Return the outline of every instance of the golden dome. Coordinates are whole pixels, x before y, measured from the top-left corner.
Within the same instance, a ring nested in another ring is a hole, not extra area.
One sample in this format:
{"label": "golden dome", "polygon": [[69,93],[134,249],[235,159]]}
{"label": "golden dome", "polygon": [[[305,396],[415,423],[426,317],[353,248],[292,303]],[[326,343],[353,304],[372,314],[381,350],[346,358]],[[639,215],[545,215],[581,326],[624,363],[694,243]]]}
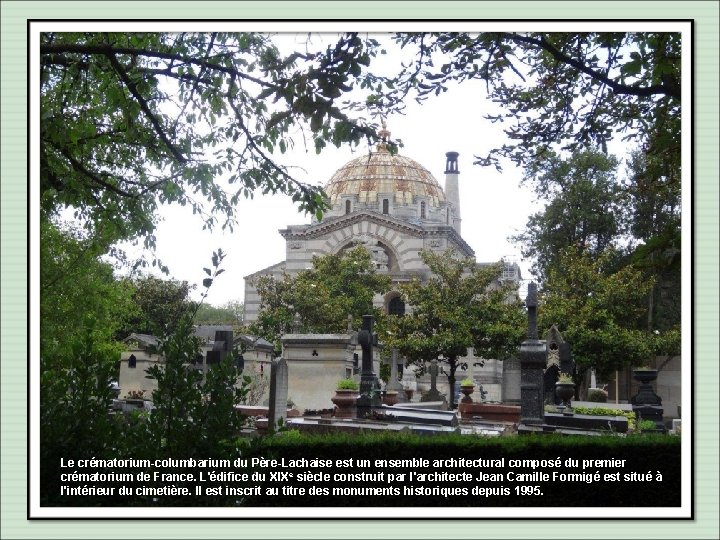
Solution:
{"label": "golden dome", "polygon": [[355,158],[336,171],[324,188],[332,205],[338,204],[343,196],[356,196],[359,203],[371,204],[377,203],[379,195],[390,195],[396,204],[413,204],[417,197],[426,198],[428,205],[435,208],[447,200],[439,183],[428,170],[414,160],[397,154],[393,155],[381,143],[377,151]]}

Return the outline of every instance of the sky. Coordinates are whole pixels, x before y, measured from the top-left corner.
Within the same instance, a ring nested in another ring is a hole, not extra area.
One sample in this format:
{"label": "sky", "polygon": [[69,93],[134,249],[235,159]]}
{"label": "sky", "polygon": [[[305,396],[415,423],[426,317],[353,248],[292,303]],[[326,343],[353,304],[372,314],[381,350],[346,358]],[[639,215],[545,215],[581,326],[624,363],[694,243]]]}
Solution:
{"label": "sky", "polygon": [[[498,110],[487,100],[481,81],[452,86],[447,92],[421,103],[408,102],[406,114],[387,117],[387,125],[393,139],[401,139],[403,146],[398,153],[420,162],[444,187],[445,152],[459,151],[462,236],[473,249],[479,262],[492,262],[502,258],[515,260],[520,266],[525,279],[530,277],[530,262],[521,260],[519,248],[508,241],[507,237],[523,229],[529,215],[538,209],[532,190],[520,185],[522,171],[507,161],[501,173],[494,168],[473,165],[474,155],[485,155],[494,146],[503,143],[502,125],[489,123],[482,115]],[[277,231],[290,225],[310,223],[310,216],[299,212],[288,196],[259,194],[254,198],[240,201],[237,208],[238,226],[232,231],[203,231],[201,220],[185,207],[165,207],[162,211],[162,221],[157,230],[157,255],[169,268],[173,278],[199,284],[205,276],[202,267],[208,265],[213,251],[220,248],[227,254],[223,266],[225,271],[212,286],[206,301],[214,305],[220,305],[230,300],[243,300],[244,277],[285,259],[285,242]],[[313,149],[296,148],[293,153],[276,156],[284,163],[299,166],[294,170],[299,180],[324,186],[336,170],[352,159],[367,152],[369,147],[364,144],[355,149],[328,147],[318,156]],[[385,62],[397,62],[391,55]]]}

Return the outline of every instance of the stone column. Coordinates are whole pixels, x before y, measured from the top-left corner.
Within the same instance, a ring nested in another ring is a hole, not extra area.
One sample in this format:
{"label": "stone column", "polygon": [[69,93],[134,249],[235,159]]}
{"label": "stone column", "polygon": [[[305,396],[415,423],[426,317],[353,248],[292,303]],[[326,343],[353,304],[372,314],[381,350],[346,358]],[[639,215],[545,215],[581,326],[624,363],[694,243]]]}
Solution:
{"label": "stone column", "polygon": [[528,334],[526,340],[521,343],[519,356],[521,368],[520,381],[521,415],[520,420],[521,424],[544,424],[544,395],[543,373],[546,363],[546,345],[538,339],[537,324],[537,285],[532,281],[528,288],[528,295],[526,299],[526,304],[528,311]]}
{"label": "stone column", "polygon": [[287,414],[288,384],[288,370],[287,361],[282,357],[271,361],[269,397],[268,429],[272,431],[276,428],[280,419],[285,421]]}

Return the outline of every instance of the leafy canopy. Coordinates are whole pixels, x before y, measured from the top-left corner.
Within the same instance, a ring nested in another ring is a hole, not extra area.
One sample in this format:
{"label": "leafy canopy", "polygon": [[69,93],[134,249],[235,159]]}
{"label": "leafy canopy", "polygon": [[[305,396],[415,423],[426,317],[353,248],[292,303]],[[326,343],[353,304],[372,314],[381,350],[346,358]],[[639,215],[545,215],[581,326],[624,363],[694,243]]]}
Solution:
{"label": "leafy canopy", "polygon": [[390,289],[390,277],[376,273],[376,267],[369,252],[361,245],[339,253],[313,257],[313,267],[293,276],[286,274],[279,280],[271,276],[263,276],[257,279],[256,286],[261,299],[261,303],[257,321],[251,327],[251,331],[275,343],[278,352],[280,337],[285,333],[293,331],[308,333],[329,333],[346,331],[349,316],[359,322],[364,314],[375,314],[376,320],[382,318],[382,312],[373,306],[373,297],[377,294],[383,294]]}
{"label": "leafy canopy", "polygon": [[[323,50],[309,40],[290,54],[282,54],[269,35],[241,33],[64,33],[43,33],[40,46],[41,92],[40,165],[42,210],[50,215],[64,208],[74,208],[75,217],[88,227],[103,231],[116,240],[144,238],[146,247],[154,247],[158,206],[170,203],[188,205],[205,220],[205,227],[232,226],[235,207],[241,197],[251,197],[254,191],[288,194],[303,210],[321,215],[326,205],[320,188],[297,181],[273,155],[276,149],[282,154],[301,140],[319,152],[325,145],[357,144],[366,138],[376,140],[374,124],[350,118],[338,100],[356,86],[368,87],[375,78],[365,70],[376,53],[376,41],[360,39],[356,34],[344,34]],[[227,190],[218,180],[227,179]]]}
{"label": "leafy canopy", "polygon": [[388,317],[388,332],[381,337],[390,348],[395,348],[412,363],[423,366],[426,361],[441,358],[448,363],[450,371],[449,377],[450,387],[454,388],[455,372],[459,366],[458,359],[465,356],[469,347],[474,347],[477,357],[504,359],[513,354],[522,339],[524,319],[514,283],[501,283],[502,263],[480,267],[472,258],[459,258],[452,249],[440,254],[425,250],[419,254],[432,273],[427,281],[414,280],[399,286],[404,301],[412,308],[405,316]]}
{"label": "leafy canopy", "polygon": [[603,376],[627,366],[644,364],[655,355],[670,355],[679,353],[680,339],[679,327],[663,332],[648,331],[645,327],[646,309],[646,298],[653,285],[646,275],[630,264],[609,273],[607,266],[614,266],[615,253],[608,249],[595,259],[586,252],[571,247],[562,251],[558,267],[552,268],[541,292],[538,319],[539,328],[549,329],[554,323],[570,345],[580,373],[592,368]]}
{"label": "leafy canopy", "polygon": [[395,42],[414,52],[414,62],[403,68],[393,80],[394,89],[382,98],[389,109],[402,109],[404,99],[409,96],[421,101],[447,90],[449,85],[476,79],[485,82],[489,98],[503,106],[503,112],[487,118],[493,122],[507,122],[505,133],[511,142],[494,149],[486,157],[476,156],[476,163],[500,167],[500,158],[508,158],[517,165],[526,166],[542,162],[552,149],[572,152],[593,146],[605,151],[608,142],[617,135],[643,146],[645,153],[668,162],[680,163],[681,61],[680,33],[634,32],[545,33],[483,32],[477,34],[440,32],[395,34]]}

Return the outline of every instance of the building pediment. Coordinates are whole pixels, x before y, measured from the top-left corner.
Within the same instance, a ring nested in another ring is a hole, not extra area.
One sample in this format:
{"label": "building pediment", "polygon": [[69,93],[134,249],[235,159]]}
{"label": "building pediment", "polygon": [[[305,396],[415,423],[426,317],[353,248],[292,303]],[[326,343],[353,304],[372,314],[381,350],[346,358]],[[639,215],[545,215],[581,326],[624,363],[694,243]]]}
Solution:
{"label": "building pediment", "polygon": [[309,240],[324,237],[338,231],[362,224],[366,222],[418,238],[447,238],[450,244],[454,244],[467,256],[474,256],[474,251],[462,238],[452,226],[445,225],[414,223],[402,220],[383,214],[367,211],[361,211],[337,217],[330,218],[315,224],[288,227],[279,231],[286,241],[301,240]]}

